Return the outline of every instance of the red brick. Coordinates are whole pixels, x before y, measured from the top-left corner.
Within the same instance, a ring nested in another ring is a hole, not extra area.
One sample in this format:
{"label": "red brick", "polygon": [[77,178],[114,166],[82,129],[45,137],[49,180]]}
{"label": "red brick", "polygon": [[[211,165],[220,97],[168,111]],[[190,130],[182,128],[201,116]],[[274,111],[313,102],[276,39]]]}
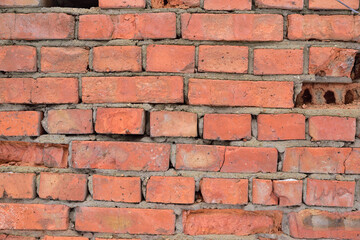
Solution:
{"label": "red brick", "polygon": [[302,0],[255,0],[255,3],[257,7],[262,8],[278,8],[282,9],[299,10],[303,9],[304,1]]}
{"label": "red brick", "polygon": [[145,103],[183,103],[184,99],[183,94],[183,78],[178,76],[152,76],[142,77],[82,77],[82,98],[84,103],[113,103],[122,102]]}
{"label": "red brick", "polygon": [[229,204],[248,204],[248,179],[235,179],[213,178],[203,178],[200,182],[200,186],[201,194],[203,198],[205,203]]}
{"label": "red brick", "polygon": [[237,73],[248,73],[248,47],[238,46],[230,46],[214,45],[212,46],[206,45],[199,46],[198,72],[214,72]]}
{"label": "red brick", "polygon": [[84,201],[86,197],[87,193],[87,175],[83,174],[74,174],[64,173],[66,174],[58,173],[52,173],[42,172],[40,175],[40,180],[39,185],[38,194],[40,198],[49,199],[71,201]]}
{"label": "red brick", "polygon": [[353,148],[350,154],[345,160],[345,173],[348,174],[359,174],[360,172],[360,148]]}
{"label": "red brick", "polygon": [[175,215],[173,210],[163,209],[145,209],[123,208],[107,208],[85,207],[80,207],[76,209],[75,229],[78,231],[95,232],[117,233],[138,234],[150,234],[167,235],[174,234],[175,226]]}
{"label": "red brick", "polygon": [[1,234],[0,236],[0,240],[36,240],[36,238],[34,237],[29,237],[19,236],[9,235],[5,235]]}
{"label": "red brick", "polygon": [[260,172],[276,172],[277,170],[278,153],[276,148],[271,148],[239,147],[226,147],[225,160],[223,165],[220,171],[223,172],[255,172],[253,173]]}
{"label": "red brick", "polygon": [[74,168],[84,168],[107,169],[127,170],[134,171],[165,171],[169,169],[170,148],[170,144],[132,142],[108,142],[94,141],[96,142],[88,141],[72,141],[72,164]]}
{"label": "red brick", "polygon": [[351,148],[336,148],[326,147],[322,148],[304,147],[296,147],[292,148],[287,148],[285,152],[285,156],[283,166],[283,172],[293,172],[316,173],[345,173],[344,164],[346,159],[351,152]]}
{"label": "red brick", "polygon": [[265,140],[269,141],[280,140],[288,140],[305,139],[305,116],[301,114],[260,114],[257,119],[258,127],[258,140]]}
{"label": "red brick", "polygon": [[47,5],[45,4],[47,3],[41,0],[3,0],[0,2],[0,6],[3,7],[35,7]]}
{"label": "red brick", "polygon": [[95,130],[97,133],[114,134],[144,134],[145,128],[145,113],[144,109],[130,108],[97,108],[96,121]]}
{"label": "red brick", "polygon": [[189,82],[189,93],[188,91],[189,104],[194,105],[228,106],[247,106],[262,107],[285,108],[291,108],[294,106],[293,99],[293,82],[258,81],[242,81],[220,80],[198,79],[190,79]]}
{"label": "red brick", "polygon": [[312,209],[307,209],[297,212],[293,212],[289,213],[289,227],[291,236],[297,238],[307,238],[318,239],[322,238],[337,239],[358,239],[360,232],[360,228],[358,224],[360,217],[360,211],[346,212],[342,212],[334,211],[330,212]]}
{"label": "red brick", "polygon": [[203,137],[204,139],[221,140],[232,140],[251,139],[251,114],[205,114],[204,119],[204,128]]}
{"label": "red brick", "polygon": [[67,168],[68,149],[68,145],[54,144],[49,144],[33,143],[13,141],[0,141],[0,166],[13,165],[18,166],[47,167]]}
{"label": "red brick", "polygon": [[115,39],[153,39],[176,38],[176,17],[175,13],[166,12],[168,13],[152,13],[132,14],[110,15],[81,15],[79,19],[79,39],[94,39],[98,40]]}
{"label": "red brick", "polygon": [[329,206],[348,207],[353,207],[354,203],[355,185],[355,181],[343,181],[321,180],[307,178],[307,187],[305,203],[308,205]]}
{"label": "red brick", "polygon": [[139,72],[142,70],[141,55],[141,47],[135,46],[102,46],[98,47],[93,47],[93,67],[94,71],[101,72],[122,72],[126,71],[135,72]]}
{"label": "red brick", "polygon": [[149,202],[167,203],[184,204],[190,204],[194,203],[195,197],[195,183],[194,178],[190,177],[171,177],[151,176],[147,183],[146,190],[146,201]]}
{"label": "red brick", "polygon": [[197,137],[197,113],[182,112],[160,111],[150,112],[150,134],[152,137],[167,136],[190,137]]}
{"label": "red brick", "polygon": [[31,100],[33,104],[43,104],[41,103],[49,104],[72,103],[78,103],[79,99],[78,98],[78,78],[38,78],[34,83],[32,90],[32,96]]}
{"label": "red brick", "polygon": [[[349,10],[349,9],[340,3],[336,1],[317,0],[309,0],[309,9],[320,9],[318,10],[325,9],[342,9]],[[354,9],[358,9],[359,7],[359,1],[357,0],[342,0],[343,3]]]}
{"label": "red brick", "polygon": [[163,0],[152,0],[151,3],[151,7],[154,8],[181,8],[185,9],[189,8],[200,7],[200,0],[167,0],[166,2]]}
{"label": "red brick", "polygon": [[35,179],[36,175],[33,173],[0,173],[0,198],[24,199],[31,199],[35,197]]}
{"label": "red brick", "polygon": [[290,206],[301,205],[302,201],[302,195],[303,181],[299,180],[288,179],[284,180],[274,180],[273,183],[273,190],[274,194],[278,197],[280,207],[281,206]]}
{"label": "red brick", "polygon": [[223,146],[198,145],[185,144],[176,144],[176,164],[175,168],[179,170],[183,170],[206,171],[220,171],[221,166],[223,165],[225,152],[225,147]]}
{"label": "red brick", "polygon": [[254,49],[254,75],[263,75],[284,74],[303,74],[303,49]]}
{"label": "red brick", "polygon": [[204,9],[209,10],[251,10],[251,8],[252,4],[250,0],[204,0]]}
{"label": "red brick", "polygon": [[124,0],[120,1],[116,0],[99,0],[99,7],[102,8],[145,8],[145,4],[146,4],[145,0]]}
{"label": "red brick", "polygon": [[283,41],[283,18],[281,15],[269,14],[196,14],[184,13],[181,17],[182,35],[183,39],[196,40],[242,41]]}
{"label": "red brick", "polygon": [[47,118],[47,132],[53,134],[88,134],[93,133],[92,120],[92,109],[66,109],[64,110],[49,110]]}
{"label": "red brick", "polygon": [[41,47],[41,71],[49,73],[55,72],[66,73],[83,73],[87,72],[87,69],[89,61],[89,50],[83,48],[77,47]]}
{"label": "red brick", "polygon": [[109,176],[93,175],[92,179],[93,193],[93,199],[96,200],[106,201],[123,202],[137,203],[141,202],[141,181],[139,177],[115,177]]}
{"label": "red brick", "polygon": [[0,71],[11,72],[36,72],[36,48],[31,46],[0,46]]}
{"label": "red brick", "polygon": [[0,136],[39,136],[42,132],[41,121],[43,117],[43,113],[34,111],[11,111],[9,112],[0,112]]}
{"label": "red brick", "polygon": [[147,49],[146,70],[150,72],[174,72],[193,73],[195,69],[195,46],[168,45],[148,45]]}
{"label": "red brick", "polygon": [[252,201],[254,204],[269,205],[277,205],[278,203],[278,197],[274,194],[273,189],[273,185],[272,180],[264,179],[253,179],[252,192]]}
{"label": "red brick", "polygon": [[208,235],[212,234],[231,235],[241,236],[262,233],[277,234],[281,232],[282,212],[278,211],[247,211],[239,209],[203,209],[199,210],[183,211],[183,221],[184,233],[188,235]]}
{"label": "red brick", "polygon": [[288,38],[291,40],[332,40],[347,41],[351,41],[360,42],[360,16],[333,15],[329,16],[323,15],[305,15],[293,14],[288,16]]}
{"label": "red brick", "polygon": [[45,237],[41,239],[43,240],[89,240],[89,238],[81,237],[72,237],[56,236],[45,236]]}
{"label": "red brick", "polygon": [[7,230],[67,230],[69,225],[69,207],[64,205],[60,205],[26,204],[20,204],[0,203],[0,214],[2,221],[0,221],[0,229]]}
{"label": "red brick", "polygon": [[323,116],[315,116],[309,118],[309,134],[312,138],[313,141],[325,140],[342,141],[355,141],[356,125],[356,120],[355,118]]}
{"label": "red brick", "polygon": [[30,78],[0,78],[0,103],[23,103],[27,104],[31,103],[31,92],[32,84],[34,80]]}
{"label": "red brick", "polygon": [[2,13],[0,16],[0,39],[19,39],[30,40],[53,39],[70,39],[74,38],[74,31],[75,21],[73,16],[63,13],[31,13],[27,14],[13,13]]}
{"label": "red brick", "polygon": [[355,56],[358,50],[352,49],[345,49],[330,47],[311,47],[309,51],[309,73],[321,76],[346,77],[351,78],[351,72],[355,62]]}

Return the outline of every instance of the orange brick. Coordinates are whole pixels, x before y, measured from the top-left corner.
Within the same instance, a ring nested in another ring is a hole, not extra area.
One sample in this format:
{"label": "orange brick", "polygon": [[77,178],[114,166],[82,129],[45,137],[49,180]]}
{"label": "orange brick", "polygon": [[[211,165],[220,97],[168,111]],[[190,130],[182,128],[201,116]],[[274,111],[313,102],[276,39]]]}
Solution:
{"label": "orange brick", "polygon": [[292,148],[287,148],[285,151],[285,155],[283,165],[283,172],[292,172],[315,173],[344,173],[345,169],[344,168],[345,161],[351,152],[351,148],[339,148],[325,147],[321,148],[311,147],[296,147]]}
{"label": "orange brick", "polygon": [[207,171],[219,171],[224,161],[225,150],[224,146],[197,145],[186,144],[176,144],[176,164],[175,168],[181,170]]}
{"label": "orange brick", "polygon": [[353,207],[354,203],[355,185],[355,181],[344,181],[322,180],[313,179],[307,178],[307,187],[305,203],[308,205],[327,206],[349,207]]}
{"label": "orange brick", "polygon": [[167,203],[186,204],[190,204],[194,203],[195,197],[195,183],[194,178],[190,177],[171,177],[151,176],[147,183],[146,190],[146,201],[149,202]]}
{"label": "orange brick", "polygon": [[96,121],[95,129],[97,133],[114,134],[144,134],[145,128],[145,113],[144,109],[130,108],[97,108]]}
{"label": "orange brick", "polygon": [[30,78],[0,78],[0,103],[19,103],[30,104],[31,102],[31,94],[32,84],[34,80]]}
{"label": "orange brick", "polygon": [[149,76],[143,77],[82,77],[82,99],[84,103],[113,103],[122,102],[145,103],[183,103],[184,99],[183,94],[183,78],[178,76]]}
{"label": "orange brick", "polygon": [[87,193],[87,175],[83,174],[72,174],[64,173],[66,174],[52,173],[42,172],[40,175],[40,180],[39,185],[38,194],[40,198],[70,201],[84,201],[86,197]]}
{"label": "orange brick", "polygon": [[200,186],[201,194],[203,198],[206,203],[231,204],[248,204],[248,179],[235,179],[213,178],[203,178],[200,182]]}
{"label": "orange brick", "polygon": [[0,112],[0,136],[40,136],[42,132],[41,121],[43,117],[43,113],[34,111],[11,111],[9,112]]}
{"label": "orange brick", "polygon": [[108,201],[137,203],[141,202],[141,181],[139,177],[113,177],[109,176],[93,175],[92,181],[93,191],[93,199],[96,200]]}
{"label": "orange brick", "polygon": [[202,209],[198,210],[183,211],[183,223],[184,233],[188,235],[210,235],[214,234],[219,235],[228,235],[243,236],[261,233],[277,234],[281,232],[282,212],[278,211],[247,211],[240,209]]}
{"label": "orange brick", "polygon": [[[0,2],[0,6],[3,7],[35,7],[47,5],[45,4],[47,3],[41,0],[3,0]],[[24,239],[26,239],[25,237]]]}
{"label": "orange brick", "polygon": [[278,8],[282,9],[299,10],[303,9],[304,1],[305,0],[255,0],[255,3],[257,7],[262,8]]}
{"label": "orange brick", "polygon": [[6,235],[0,234],[0,240],[36,240],[36,238],[34,237],[26,237],[22,236]]}
{"label": "orange brick", "polygon": [[251,114],[205,114],[204,119],[204,128],[203,137],[204,139],[223,140],[232,140],[251,139]]}
{"label": "orange brick", "polygon": [[152,137],[167,136],[192,137],[197,137],[197,113],[180,112],[162,111],[155,112],[150,112],[150,134]]}
{"label": "orange brick", "polygon": [[99,0],[99,7],[102,8],[145,8],[145,4],[146,4],[145,0],[124,0],[120,1],[116,0]]}
{"label": "orange brick", "polygon": [[356,174],[360,173],[360,148],[353,148],[350,154],[344,163],[345,163],[345,173],[348,174]]}
{"label": "orange brick", "polygon": [[35,179],[36,175],[33,173],[0,173],[0,198],[24,199],[31,199],[35,197]]}
{"label": "orange brick", "polygon": [[181,15],[182,36],[184,39],[195,40],[243,41],[283,41],[283,19],[282,15],[268,14],[195,14],[185,13]]}
{"label": "orange brick", "polygon": [[67,167],[68,149],[68,145],[56,144],[49,144],[33,143],[14,141],[0,141],[0,158],[1,160],[0,165],[3,166],[10,165],[21,166],[44,167],[50,167],[65,168]]}
{"label": "orange brick", "polygon": [[264,107],[287,108],[291,108],[294,106],[293,99],[293,82],[258,81],[242,81],[220,80],[198,79],[189,79],[189,90],[188,94],[189,104],[194,105],[226,106],[245,106]]}
{"label": "orange brick", "polygon": [[274,194],[278,197],[280,206],[290,206],[301,205],[302,201],[302,194],[303,182],[300,180],[287,179],[285,180],[274,180],[273,183],[273,190]]}
{"label": "orange brick", "polygon": [[288,16],[288,38],[291,40],[332,40],[347,41],[351,41],[360,42],[360,16],[333,15],[329,16],[323,15],[316,15],[312,14],[306,15],[293,14]]}
{"label": "orange brick", "polygon": [[323,140],[344,141],[355,141],[356,125],[356,119],[354,118],[337,117],[325,116],[315,116],[309,118],[309,134],[312,138],[313,141]]}
{"label": "orange brick", "polygon": [[209,10],[251,10],[252,2],[249,0],[204,0],[204,9]]}
{"label": "orange brick", "polygon": [[145,209],[123,208],[108,208],[86,207],[79,207],[76,209],[75,220],[75,228],[77,231],[94,232],[119,233],[134,234],[150,234],[167,235],[174,234],[175,226],[175,215],[173,210],[163,209]]}
{"label": "orange brick", "polygon": [[83,48],[77,47],[41,47],[41,71],[49,73],[55,72],[66,73],[83,73],[87,72],[87,70],[89,59],[89,50]]}
{"label": "orange brick", "polygon": [[1,203],[0,206],[0,216],[2,217],[2,221],[0,221],[0,229],[3,230],[67,230],[69,226],[69,207],[64,205],[57,205],[53,204],[49,205],[37,204],[23,204]]}
{"label": "orange brick", "polygon": [[252,197],[252,201],[254,204],[269,205],[277,205],[278,203],[278,198],[273,192],[273,185],[272,180],[264,179],[253,179]]}
{"label": "orange brick", "polygon": [[66,109],[64,110],[49,110],[47,118],[47,129],[48,133],[57,134],[88,134],[93,133],[92,120],[92,109],[87,110],[83,109]]}
{"label": "orange brick", "polygon": [[199,72],[214,72],[237,73],[248,73],[248,47],[238,46],[229,46],[215,45],[211,46],[207,45],[200,45],[199,48],[199,53],[198,68]]}
{"label": "orange brick", "polygon": [[254,49],[254,75],[263,75],[284,74],[303,74],[303,49]]}
{"label": "orange brick", "polygon": [[19,39],[30,40],[53,39],[70,39],[74,38],[75,21],[73,16],[63,13],[31,13],[27,14],[13,13],[2,13],[0,16],[0,39]]}
{"label": "orange brick", "polygon": [[108,142],[94,141],[96,142],[88,141],[72,141],[72,167],[77,168],[113,169],[135,171],[165,171],[169,169],[170,148],[170,144],[132,142]]}
{"label": "orange brick", "polygon": [[[340,3],[336,1],[317,0],[309,0],[309,9],[320,9],[318,10],[325,9],[342,9],[349,10],[349,9]],[[343,3],[354,9],[358,9],[359,7],[359,1],[357,0],[342,0]]]}
{"label": "orange brick", "polygon": [[110,15],[81,15],[79,18],[79,39],[94,39],[98,40],[115,39],[153,39],[176,38],[176,17],[175,13],[167,12],[165,13],[150,13],[132,14]]}
{"label": "orange brick", "polygon": [[0,71],[11,72],[36,72],[36,56],[37,56],[36,52],[36,48],[31,46],[0,46]]}
{"label": "orange brick", "polygon": [[168,45],[148,45],[147,49],[146,70],[152,72],[179,72],[190,73],[194,72],[195,68],[195,46]]}
{"label": "orange brick", "polygon": [[257,119],[258,127],[258,140],[265,140],[269,141],[280,140],[286,140],[305,139],[305,116],[301,114],[260,114]]}
{"label": "orange brick", "polygon": [[220,171],[223,172],[276,172],[277,170],[278,153],[276,148],[270,148],[240,147],[226,147],[225,160],[223,165]]}
{"label": "orange brick", "polygon": [[135,72],[139,72],[142,70],[141,57],[141,47],[135,46],[102,46],[98,47],[93,47],[93,67],[94,71],[101,72],[122,72],[126,71]]}

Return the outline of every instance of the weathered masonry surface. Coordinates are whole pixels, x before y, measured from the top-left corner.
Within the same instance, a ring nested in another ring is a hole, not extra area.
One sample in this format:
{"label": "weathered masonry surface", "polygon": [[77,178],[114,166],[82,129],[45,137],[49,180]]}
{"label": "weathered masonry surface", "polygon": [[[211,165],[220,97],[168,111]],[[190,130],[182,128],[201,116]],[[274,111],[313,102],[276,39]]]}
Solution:
{"label": "weathered masonry surface", "polygon": [[[221,240],[360,239],[360,17],[335,0],[109,0],[89,1],[51,0],[0,0],[0,240],[104,240],[108,239],[157,240]],[[359,0],[341,0],[350,7],[359,11]]]}

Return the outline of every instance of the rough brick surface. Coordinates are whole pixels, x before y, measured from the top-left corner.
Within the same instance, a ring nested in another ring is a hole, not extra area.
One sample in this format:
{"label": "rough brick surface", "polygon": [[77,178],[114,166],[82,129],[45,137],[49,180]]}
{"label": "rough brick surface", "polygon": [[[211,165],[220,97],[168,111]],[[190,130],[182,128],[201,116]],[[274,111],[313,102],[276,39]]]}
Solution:
{"label": "rough brick surface", "polygon": [[148,234],[158,234],[162,235],[164,234],[168,235],[174,233],[175,223],[175,215],[173,210],[163,209],[145,209],[123,208],[106,208],[84,207],[80,207],[76,209],[75,228],[78,231],[105,232],[110,233]]}
{"label": "rough brick surface", "polygon": [[42,172],[40,175],[38,194],[40,198],[49,199],[54,199],[70,201],[84,201],[86,197],[87,193],[87,176],[84,174],[72,174],[48,173]]}
{"label": "rough brick surface", "polygon": [[301,205],[302,201],[302,195],[303,181],[299,180],[289,179],[285,179],[287,180],[274,180],[273,183],[273,190],[274,194],[278,197],[280,206],[288,206]]}
{"label": "rough brick surface", "polygon": [[163,136],[169,136],[190,137],[197,137],[197,115],[193,113],[183,112],[157,111],[159,112],[150,112],[150,134],[152,137]]}
{"label": "rough brick surface", "polygon": [[279,41],[283,40],[283,20],[282,16],[273,14],[193,14],[185,13],[181,15],[182,37],[185,39],[193,40],[240,41]]}
{"label": "rough brick surface", "polygon": [[3,0],[0,2],[0,6],[3,7],[32,7],[43,6],[46,2],[45,0],[45,2],[42,0]]}
{"label": "rough brick surface", "polygon": [[92,119],[92,109],[66,109],[64,110],[49,110],[47,117],[47,129],[48,133],[57,134],[88,134],[93,132]]}
{"label": "rough brick surface", "polygon": [[97,108],[96,119],[95,131],[98,133],[109,134],[144,134],[145,128],[145,112],[143,109],[131,108]]}
{"label": "rough brick surface", "polygon": [[346,118],[326,116],[315,116],[309,118],[309,134],[312,138],[312,140],[316,141],[323,140],[346,141],[355,141],[356,125],[356,118]]}
{"label": "rough brick surface", "polygon": [[110,103],[123,102],[146,103],[181,103],[184,101],[183,92],[183,78],[176,76],[167,77],[165,76],[149,76],[145,77],[82,77],[82,100],[86,103]]}
{"label": "rough brick surface", "polygon": [[36,240],[36,238],[34,237],[29,237],[19,236],[9,235],[1,234],[0,236],[0,240]]}
{"label": "rough brick surface", "polygon": [[[335,2],[331,2],[324,0],[309,0],[309,8],[312,9],[320,9],[318,10],[325,9],[343,9],[348,10],[348,8],[340,3],[336,1]],[[359,7],[359,1],[355,0],[343,0],[342,2],[346,4],[348,6],[354,9],[358,9]]]}
{"label": "rough brick surface", "polygon": [[195,197],[195,183],[194,178],[190,177],[170,177],[152,176],[148,181],[146,187],[146,201],[150,202],[169,203],[186,204],[190,204],[194,203]]}
{"label": "rough brick surface", "polygon": [[167,1],[161,0],[151,0],[151,4],[152,8],[182,8],[186,9],[188,8],[199,7],[200,5],[200,0],[165,0]]}
{"label": "rough brick surface", "polygon": [[37,64],[36,61],[36,56],[37,56],[35,47],[27,46],[0,46],[0,71],[11,72],[35,72]]}
{"label": "rough brick surface", "polygon": [[81,141],[72,141],[72,163],[74,168],[85,168],[110,169],[140,171],[165,171],[169,168],[170,144],[150,143],[120,142],[103,142]]}
{"label": "rough brick surface", "polygon": [[238,73],[248,73],[248,47],[238,46],[220,46],[200,45],[199,48],[199,53],[198,68],[199,72],[215,72]]}
{"label": "rough brick surface", "polygon": [[254,204],[269,205],[277,205],[278,203],[278,197],[274,194],[273,189],[273,185],[272,180],[264,179],[253,179],[252,192],[252,201]]}
{"label": "rough brick surface", "polygon": [[96,200],[106,201],[123,202],[137,203],[141,201],[141,181],[139,177],[113,177],[109,176],[93,175],[92,182],[93,190],[93,199]]}
{"label": "rough brick surface", "polygon": [[35,197],[35,179],[36,175],[32,173],[0,173],[0,198],[24,199],[31,199]]}
{"label": "rough brick surface", "polygon": [[114,0],[99,0],[99,7],[102,8],[145,8],[146,2],[145,0],[124,0],[120,1]]}
{"label": "rough brick surface", "polygon": [[251,10],[252,2],[248,0],[204,0],[204,8],[208,10]]}
{"label": "rough brick surface", "polygon": [[13,111],[9,112],[0,112],[0,136],[38,136],[42,133],[41,121],[43,117],[43,113],[34,111]]}
{"label": "rough brick surface", "polygon": [[141,57],[141,48],[136,46],[102,46],[93,48],[93,67],[94,71],[99,72],[123,72],[127,71],[134,72],[139,72],[142,70]]}
{"label": "rough brick surface", "polygon": [[33,79],[29,78],[0,78],[0,103],[31,103],[31,91],[32,87]]}
{"label": "rough brick surface", "polygon": [[255,0],[255,3],[257,7],[262,8],[277,8],[295,10],[299,10],[303,9],[304,1],[305,0]]}
{"label": "rough brick surface", "polygon": [[200,188],[201,194],[203,198],[205,203],[229,204],[248,204],[248,179],[235,179],[213,178],[203,178],[200,182]]}

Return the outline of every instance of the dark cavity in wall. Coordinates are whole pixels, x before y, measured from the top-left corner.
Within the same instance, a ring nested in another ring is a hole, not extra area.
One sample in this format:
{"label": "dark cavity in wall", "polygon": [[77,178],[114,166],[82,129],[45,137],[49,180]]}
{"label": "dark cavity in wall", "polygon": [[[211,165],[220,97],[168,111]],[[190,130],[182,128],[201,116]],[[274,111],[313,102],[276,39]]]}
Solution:
{"label": "dark cavity in wall", "polygon": [[357,53],[355,57],[355,61],[351,74],[351,78],[352,80],[356,80],[360,79],[360,53]]}
{"label": "dark cavity in wall", "polygon": [[49,0],[47,4],[47,6],[52,7],[61,7],[78,8],[86,8],[97,7],[99,6],[98,1],[99,0]]}

